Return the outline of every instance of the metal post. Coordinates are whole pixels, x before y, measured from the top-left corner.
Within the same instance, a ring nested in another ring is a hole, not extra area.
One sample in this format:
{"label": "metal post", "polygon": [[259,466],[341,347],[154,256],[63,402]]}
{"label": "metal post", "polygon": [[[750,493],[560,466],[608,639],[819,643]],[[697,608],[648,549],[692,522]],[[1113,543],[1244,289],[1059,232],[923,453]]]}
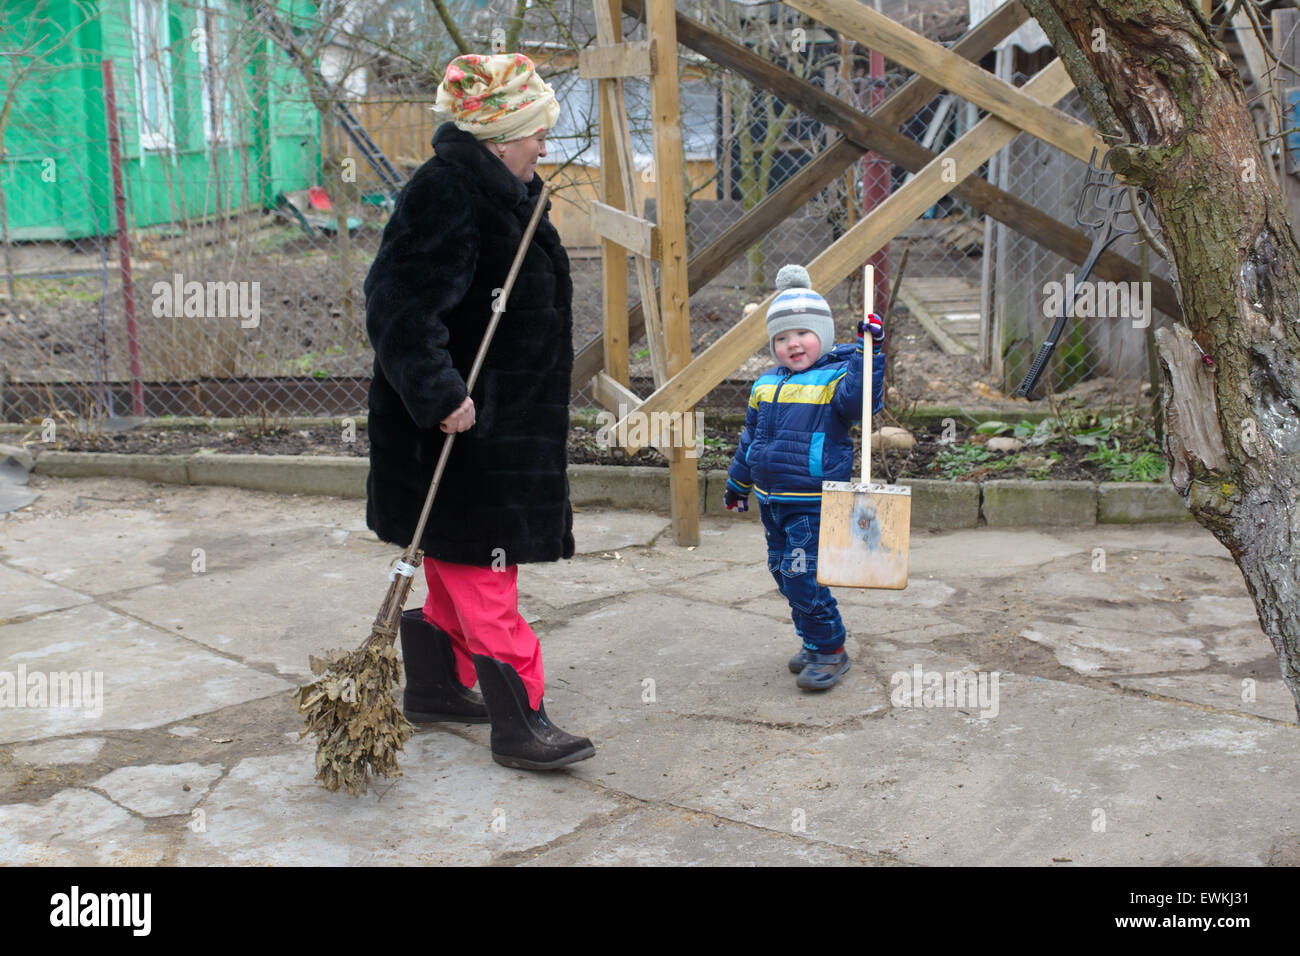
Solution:
{"label": "metal post", "polygon": [[102,67],[105,107],[113,184],[120,270],[122,278],[125,316],[127,329],[132,400],[132,415],[139,417],[145,416],[135,313],[134,291],[131,268],[129,239],[127,229],[126,210],[112,64],[111,59],[103,59]]}

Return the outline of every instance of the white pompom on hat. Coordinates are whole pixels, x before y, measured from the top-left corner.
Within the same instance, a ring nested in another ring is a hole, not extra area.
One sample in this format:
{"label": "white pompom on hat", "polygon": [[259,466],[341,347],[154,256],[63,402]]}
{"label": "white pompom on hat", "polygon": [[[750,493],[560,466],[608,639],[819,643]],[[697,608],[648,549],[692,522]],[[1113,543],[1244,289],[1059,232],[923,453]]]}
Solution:
{"label": "white pompom on hat", "polygon": [[834,323],[831,309],[824,298],[810,288],[810,278],[806,268],[796,264],[787,264],[778,271],[775,284],[779,293],[768,308],[766,322],[770,348],[775,360],[776,354],[771,340],[778,334],[793,330],[806,329],[815,333],[819,339],[822,355],[827,355],[834,345]]}

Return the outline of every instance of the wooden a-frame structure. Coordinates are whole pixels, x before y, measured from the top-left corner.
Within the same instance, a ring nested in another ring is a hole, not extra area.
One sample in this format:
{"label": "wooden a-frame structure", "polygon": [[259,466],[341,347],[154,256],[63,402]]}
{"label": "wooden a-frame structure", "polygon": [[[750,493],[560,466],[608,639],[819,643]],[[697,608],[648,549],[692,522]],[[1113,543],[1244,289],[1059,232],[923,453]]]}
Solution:
{"label": "wooden a-frame structure", "polygon": [[[624,211],[608,149],[602,149],[603,208],[593,214],[593,226],[606,240],[604,247],[605,332],[576,353],[573,378],[575,389],[592,382],[598,402],[621,416],[614,430],[629,455],[645,445],[631,419],[676,413],[683,416],[764,344],[767,298],[692,360],[687,299],[866,153],[872,152],[916,174],[807,265],[814,289],[828,292],[948,192],[1077,265],[1087,257],[1091,238],[972,174],[1022,131],[1085,162],[1107,146],[1092,128],[1053,108],[1074,87],[1059,58],[1018,89],[979,67],[976,62],[1029,18],[1017,0],[1009,0],[947,49],[909,30],[858,0],[784,0],[790,6],[917,74],[868,115],[676,11],[671,0],[593,0],[619,24],[618,4],[628,16],[647,19],[645,50],[611,46],[602,30],[601,47],[584,55],[583,76],[604,77],[603,88],[625,75],[652,75],[658,225]],[[679,42],[841,132],[841,137],[687,262],[685,248],[682,158],[676,96],[667,97],[666,87],[676,88],[676,46]],[[939,91],[947,89],[990,113],[942,153],[934,153],[897,132],[897,128]],[[670,461],[674,531],[679,545],[698,542],[698,504],[696,464],[669,441],[664,450]],[[655,369],[655,392],[642,401],[629,389],[627,348],[646,328],[652,356],[671,338],[677,345]],[[642,289],[642,302],[652,304],[650,320],[641,307],[626,309],[626,247],[659,255],[660,295]],[[1113,251],[1104,252],[1093,270],[1094,277],[1117,282],[1141,281],[1141,268]],[[1172,317],[1181,315],[1174,289],[1167,281],[1151,276],[1152,305]],[[603,93],[601,121],[602,146],[610,139]]]}

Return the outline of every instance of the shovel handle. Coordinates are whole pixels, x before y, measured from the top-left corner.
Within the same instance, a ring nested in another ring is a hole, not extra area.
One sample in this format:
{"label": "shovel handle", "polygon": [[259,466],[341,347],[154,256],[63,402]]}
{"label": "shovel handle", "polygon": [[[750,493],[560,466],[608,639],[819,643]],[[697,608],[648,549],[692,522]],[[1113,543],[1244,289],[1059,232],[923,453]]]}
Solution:
{"label": "shovel handle", "polygon": [[[864,335],[863,362],[863,395],[861,484],[870,485],[871,435],[871,407],[873,363],[866,347]],[[866,322],[874,309],[874,266],[867,263],[864,267],[864,281],[863,290],[864,310],[863,321]]]}

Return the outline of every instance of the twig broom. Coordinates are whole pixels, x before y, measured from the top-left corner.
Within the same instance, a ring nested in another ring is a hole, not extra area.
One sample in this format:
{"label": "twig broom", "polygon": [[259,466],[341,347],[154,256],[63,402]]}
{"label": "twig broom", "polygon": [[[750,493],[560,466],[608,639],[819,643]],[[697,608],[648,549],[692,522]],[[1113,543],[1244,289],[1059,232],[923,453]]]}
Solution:
{"label": "twig broom", "polygon": [[[401,775],[395,756],[415,730],[396,702],[394,689],[401,676],[395,644],[401,614],[424,553],[418,546],[456,435],[446,436],[412,541],[389,576],[390,583],[368,638],[354,652],[332,652],[324,658],[309,657],[311,667],[318,679],[295,690],[298,709],[305,717],[306,727],[299,735],[317,734],[316,779],[328,790],[335,793],[342,787],[354,797],[366,792],[374,774],[390,777]],[[496,297],[489,323],[466,382],[467,393],[472,391],[512,288],[545,209],[550,186],[544,182],[501,293]]]}

